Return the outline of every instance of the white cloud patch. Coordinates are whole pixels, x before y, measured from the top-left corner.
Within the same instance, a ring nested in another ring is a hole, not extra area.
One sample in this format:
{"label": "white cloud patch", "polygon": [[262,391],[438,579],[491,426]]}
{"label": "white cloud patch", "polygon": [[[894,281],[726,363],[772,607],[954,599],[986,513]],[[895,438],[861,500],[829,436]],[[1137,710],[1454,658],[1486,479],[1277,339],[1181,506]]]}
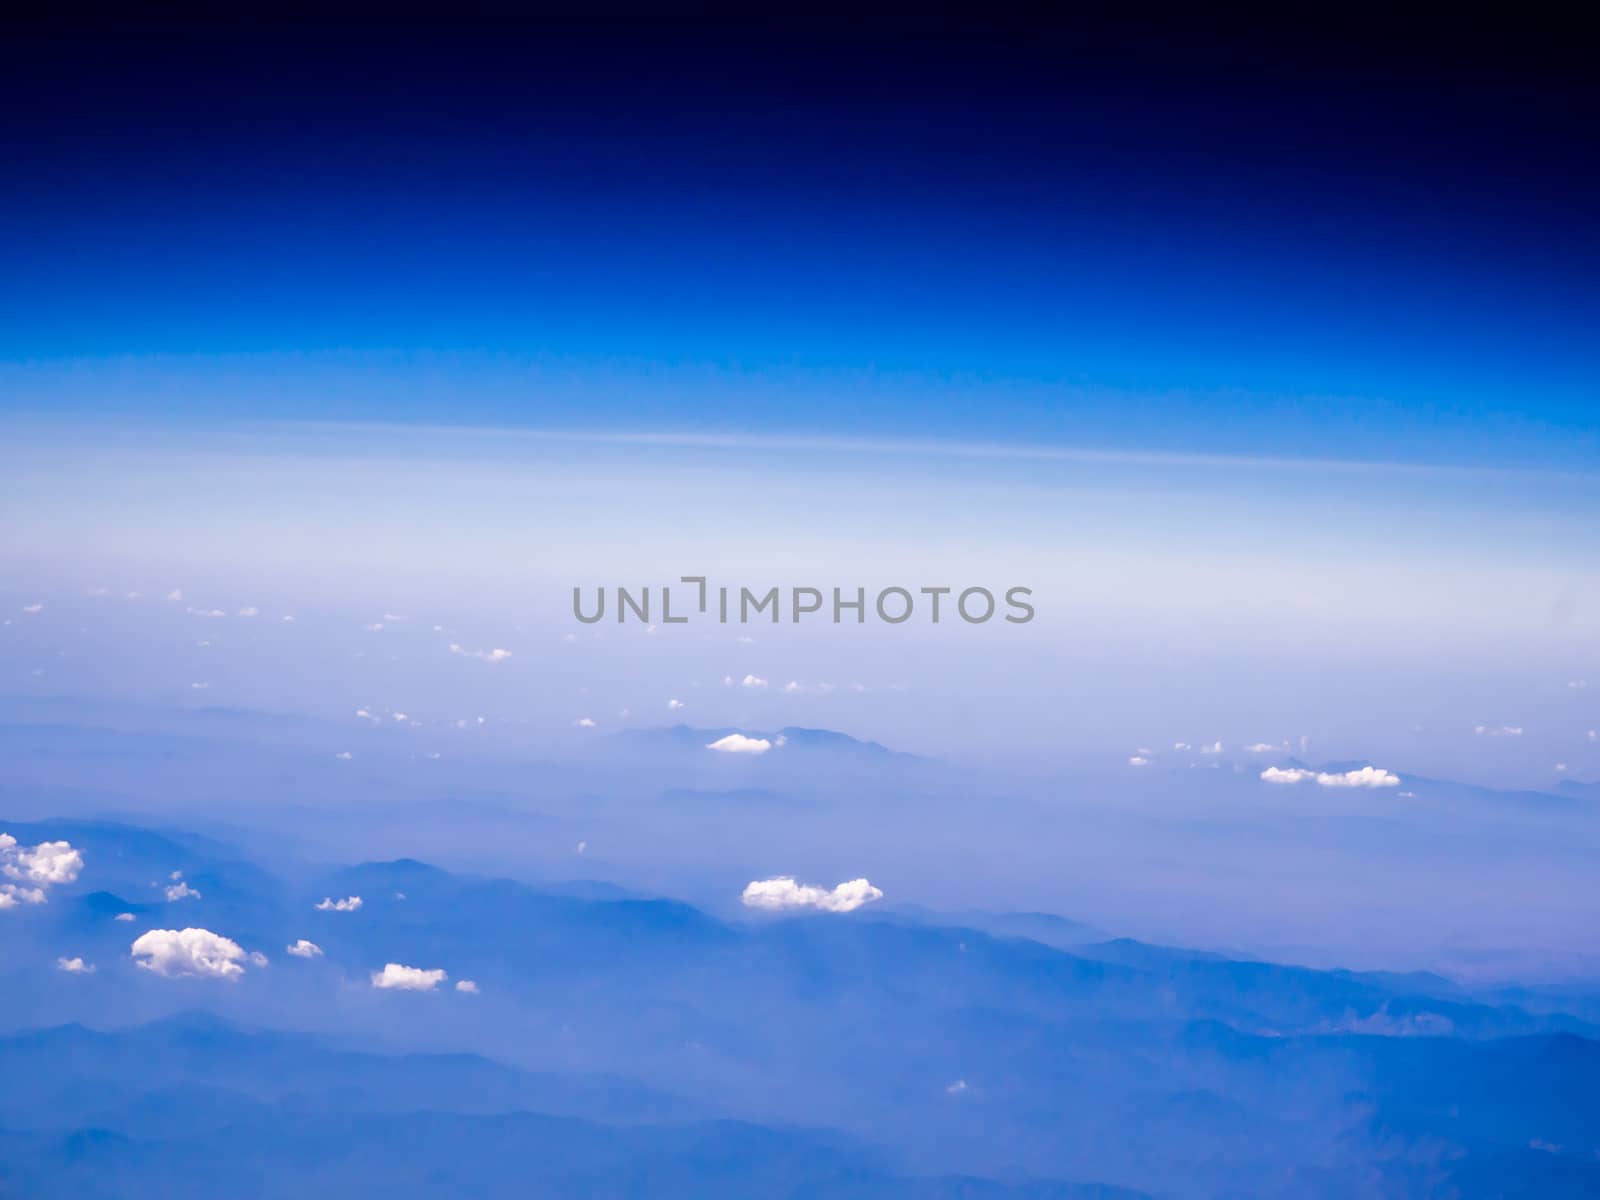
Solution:
{"label": "white cloud patch", "polygon": [[452,654],[490,663],[497,663],[512,657],[512,652],[506,649],[500,648],[485,650],[468,650],[455,643],[451,643],[448,648]]}
{"label": "white cloud patch", "polygon": [[132,922],[136,920],[136,915],[131,912],[124,912],[116,915],[113,919],[119,922]]}
{"label": "white cloud patch", "polygon": [[235,980],[243,976],[248,955],[236,942],[206,929],[187,928],[183,930],[151,930],[142,935],[132,944],[131,953],[138,967],[165,977],[187,977]]}
{"label": "white cloud patch", "polygon": [[203,898],[201,892],[193,888],[185,881],[179,880],[178,882],[168,885],[164,889],[164,894],[167,901],[172,902],[177,902],[187,899],[199,900]]}
{"label": "white cloud patch", "polygon": [[1203,744],[1199,748],[1199,752],[1204,755],[1220,755],[1224,752],[1224,747],[1220,740],[1208,745]]}
{"label": "white cloud patch", "polygon": [[763,738],[754,738],[738,733],[732,733],[705,745],[707,749],[725,753],[759,755],[764,754],[772,748],[772,742]]}
{"label": "white cloud patch", "polygon": [[595,723],[592,718],[584,717],[574,721],[575,726],[582,728],[595,728]]}
{"label": "white cloud patch", "polygon": [[669,711],[673,711],[681,709],[685,706],[682,701],[674,698],[669,700],[667,704]]}
{"label": "white cloud patch", "polygon": [[286,947],[286,952],[292,956],[305,959],[310,959],[323,956],[323,952],[320,946],[306,939],[302,938]]}
{"label": "white cloud patch", "polygon": [[746,674],[741,681],[741,686],[746,688],[755,689],[765,689],[770,685],[767,679],[751,674]]}
{"label": "white cloud patch", "polygon": [[360,910],[364,904],[361,896],[350,896],[345,898],[336,900],[330,897],[326,897],[314,907],[319,911],[352,912]]}
{"label": "white cloud patch", "polygon": [[1479,736],[1502,737],[1520,737],[1523,733],[1523,728],[1510,726],[1490,727],[1483,725],[1477,725],[1474,732]]}
{"label": "white cloud patch", "polygon": [[371,983],[374,988],[382,990],[397,990],[430,992],[447,979],[447,972],[442,969],[423,969],[390,962],[379,972],[371,972]]}
{"label": "white cloud patch", "polygon": [[784,876],[748,883],[741,896],[741,901],[747,907],[776,911],[807,908],[828,912],[841,913],[849,912],[882,898],[883,892],[863,877],[842,883],[830,890],[818,886],[798,884],[793,877]]}
{"label": "white cloud patch", "polygon": [[1135,767],[1141,767],[1149,765],[1151,761],[1149,757],[1137,754],[1129,757],[1128,764]]}
{"label": "white cloud patch", "polygon": [[39,603],[34,603],[22,607],[21,611],[26,614],[36,614],[42,611],[43,605]]}
{"label": "white cloud patch", "polygon": [[7,833],[0,833],[0,877],[10,882],[0,883],[0,910],[12,909],[22,905],[36,905],[46,903],[46,891],[53,886],[75,882],[83,868],[82,853],[65,841],[44,842],[30,847],[21,846],[15,837]]}
{"label": "white cloud patch", "polygon": [[71,974],[94,974],[97,968],[92,964],[88,964],[81,956],[66,957],[57,957],[56,964],[58,969],[63,972]]}
{"label": "white cloud patch", "polygon": [[457,981],[454,988],[457,992],[476,995],[480,990],[475,981],[467,979]]}
{"label": "white cloud patch", "polygon": [[1310,779],[1320,786],[1338,788],[1384,788],[1400,786],[1400,777],[1383,768],[1366,766],[1361,768],[1339,773],[1319,772],[1302,768],[1283,768],[1269,767],[1261,772],[1260,779],[1273,783],[1294,784]]}

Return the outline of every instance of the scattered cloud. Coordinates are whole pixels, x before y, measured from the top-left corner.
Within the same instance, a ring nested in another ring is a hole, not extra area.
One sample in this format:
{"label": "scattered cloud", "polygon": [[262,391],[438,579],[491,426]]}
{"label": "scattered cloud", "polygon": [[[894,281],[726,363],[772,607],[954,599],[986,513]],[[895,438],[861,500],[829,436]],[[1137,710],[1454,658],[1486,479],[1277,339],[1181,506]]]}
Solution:
{"label": "scattered cloud", "polygon": [[39,603],[34,603],[22,607],[21,611],[26,614],[36,614],[42,611],[43,605]]}
{"label": "scattered cloud", "polygon": [[1400,786],[1401,778],[1387,770],[1370,766],[1339,773],[1319,772],[1302,768],[1285,768],[1269,767],[1261,772],[1260,778],[1267,782],[1293,784],[1312,779],[1318,786],[1341,788],[1384,788]]}
{"label": "scattered cloud", "polygon": [[798,884],[793,877],[782,876],[760,881],[751,881],[742,892],[741,901],[747,907],[773,911],[807,908],[828,912],[845,913],[882,898],[883,892],[863,877],[842,883],[830,890],[818,886]]}
{"label": "scattered cloud", "polygon": [[137,919],[135,914],[131,912],[124,912],[116,915],[113,920],[120,922],[132,922]]}
{"label": "scattered cloud", "polygon": [[300,958],[307,959],[324,956],[320,945],[303,938],[286,947],[286,951],[289,955]]}
{"label": "scattered cloud", "polygon": [[195,681],[190,684],[192,690],[205,690],[209,689],[210,685],[208,681]]}
{"label": "scattered cloud", "polygon": [[1129,757],[1128,762],[1130,766],[1139,767],[1150,765],[1151,759],[1143,755],[1134,755]]}
{"label": "scattered cloud", "polygon": [[46,887],[75,882],[83,868],[84,862],[81,852],[65,840],[44,842],[30,847],[22,847],[9,833],[0,833],[0,874],[10,879]]}
{"label": "scattered cloud", "polygon": [[447,973],[442,969],[422,969],[390,962],[379,972],[371,972],[371,983],[374,988],[382,990],[401,990],[430,992],[447,979]]}
{"label": "scattered cloud", "polygon": [[677,699],[669,699],[667,706],[670,712],[681,709],[685,706],[682,701]]}
{"label": "scattered cloud", "polygon": [[187,928],[182,930],[157,929],[146,932],[132,944],[131,955],[139,967],[165,977],[191,977],[236,980],[244,975],[247,954],[236,942],[206,929]]}
{"label": "scattered cloud", "polygon": [[501,648],[496,648],[488,650],[468,650],[455,643],[451,643],[448,648],[452,654],[490,663],[497,663],[513,657],[511,651]]}
{"label": "scattered cloud", "polygon": [[457,992],[469,994],[479,994],[479,988],[475,981],[467,979],[456,981],[455,988]]}
{"label": "scattered cloud", "polygon": [[1204,755],[1219,755],[1223,753],[1224,749],[1223,745],[1219,740],[1207,745],[1204,744],[1199,747],[1199,752]]}
{"label": "scattered cloud", "polygon": [[350,761],[353,757],[352,753],[348,751],[342,751],[335,755],[336,759],[342,761]]}
{"label": "scattered cloud", "polygon": [[1510,726],[1490,727],[1481,724],[1476,726],[1474,732],[1479,736],[1502,737],[1520,737],[1523,733],[1523,728]]}
{"label": "scattered cloud", "polygon": [[192,887],[185,881],[179,880],[178,882],[165,886],[164,893],[166,900],[170,902],[176,902],[188,899],[198,900],[203,898],[202,893]]}
{"label": "scattered cloud", "polygon": [[252,606],[241,607],[237,612],[238,617],[252,618],[258,616],[260,612],[259,608]]}
{"label": "scattered cloud", "polygon": [[1246,752],[1258,754],[1272,753],[1277,751],[1282,748],[1264,742],[1257,742],[1245,746]]}
{"label": "scattered cloud", "polygon": [[592,718],[585,717],[577,719],[574,723],[578,728],[595,728],[595,723]]}
{"label": "scattered cloud", "polygon": [[1182,741],[1173,743],[1173,750],[1180,752],[1191,750],[1190,744]]}
{"label": "scattered cloud", "polygon": [[166,599],[170,602],[181,602],[184,598],[182,590],[174,588],[166,594]]}
{"label": "scattered cloud", "polygon": [[73,957],[58,957],[56,961],[57,968],[63,972],[71,974],[93,974],[96,970],[95,965],[86,963],[82,957],[75,956]]}
{"label": "scattered cloud", "polygon": [[947,1094],[956,1095],[966,1091],[968,1086],[965,1080],[959,1079],[946,1086],[945,1090]]}
{"label": "scattered cloud", "polygon": [[741,681],[741,686],[753,689],[764,689],[768,687],[769,683],[767,679],[751,674],[746,674]]}
{"label": "scattered cloud", "polygon": [[350,912],[358,911],[364,905],[361,896],[351,896],[338,900],[328,897],[314,906],[319,911]]}
{"label": "scattered cloud", "polygon": [[753,738],[737,733],[732,733],[705,745],[708,749],[725,753],[760,755],[765,753],[772,748],[772,742],[763,738]]}

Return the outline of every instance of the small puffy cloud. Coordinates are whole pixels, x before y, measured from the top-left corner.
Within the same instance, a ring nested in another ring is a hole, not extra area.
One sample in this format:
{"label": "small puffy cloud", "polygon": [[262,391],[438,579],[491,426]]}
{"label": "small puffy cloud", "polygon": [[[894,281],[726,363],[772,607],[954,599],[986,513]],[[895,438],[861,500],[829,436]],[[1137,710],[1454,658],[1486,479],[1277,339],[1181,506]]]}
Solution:
{"label": "small puffy cloud", "polygon": [[667,706],[670,712],[681,709],[684,707],[683,701],[673,698],[675,699],[669,699]]}
{"label": "small puffy cloud", "polygon": [[300,958],[307,959],[324,956],[320,946],[306,939],[302,938],[286,947],[286,951],[289,955]]}
{"label": "small puffy cloud", "polygon": [[131,912],[124,912],[116,915],[113,920],[120,922],[132,922],[136,920],[136,915]]}
{"label": "small puffy cloud", "polygon": [[574,722],[575,726],[581,728],[595,728],[595,723],[591,718],[583,717]]}
{"label": "small puffy cloud", "polygon": [[430,992],[447,979],[447,973],[442,969],[422,969],[390,962],[379,972],[371,972],[371,987],[382,990],[398,990]]}
{"label": "small puffy cloud", "polygon": [[1190,750],[1191,748],[1190,744],[1182,741],[1173,743],[1173,751],[1181,752]]}
{"label": "small puffy cloud", "polygon": [[22,607],[21,611],[26,614],[36,614],[42,611],[43,605],[39,603],[34,603]]}
{"label": "small puffy cloud", "polygon": [[1385,788],[1399,786],[1401,781],[1399,777],[1385,769],[1367,766],[1361,768],[1339,773],[1319,772],[1302,768],[1283,768],[1269,767],[1261,772],[1260,779],[1274,783],[1293,784],[1311,779],[1320,786],[1338,788]]}
{"label": "small puffy cloud", "polygon": [[182,590],[174,588],[166,594],[166,599],[171,602],[181,602],[184,598]]}
{"label": "small puffy cloud", "polygon": [[87,964],[83,958],[78,956],[70,957],[57,957],[56,964],[58,969],[63,972],[71,974],[93,974],[97,968],[92,964]]}
{"label": "small puffy cloud", "polygon": [[1483,725],[1477,725],[1474,731],[1478,736],[1503,737],[1520,737],[1523,733],[1523,728],[1510,726],[1490,727]]}
{"label": "small puffy cloud", "polygon": [[1129,757],[1128,762],[1130,766],[1138,767],[1142,767],[1150,764],[1151,759],[1143,755],[1135,755]]}
{"label": "small puffy cloud", "polygon": [[1246,751],[1250,753],[1258,754],[1273,753],[1281,748],[1271,744],[1262,742],[1258,742],[1250,744],[1245,747]]}
{"label": "small puffy cloud", "polygon": [[508,650],[501,648],[496,648],[488,650],[468,650],[455,643],[451,643],[448,648],[452,654],[494,664],[503,661],[512,657],[512,653]]}
{"label": "small puffy cloud", "polygon": [[167,901],[172,902],[177,902],[187,899],[199,900],[203,898],[202,893],[192,887],[185,881],[181,881],[168,885],[164,889],[164,894]]}
{"label": "small puffy cloud", "polygon": [[186,611],[191,615],[213,619],[226,617],[226,612],[217,608],[206,609],[190,606]]}
{"label": "small puffy cloud", "polygon": [[747,907],[776,911],[805,908],[837,913],[849,912],[882,898],[883,892],[863,877],[842,883],[830,890],[818,886],[798,884],[793,877],[783,876],[749,883],[741,894],[741,901]]}
{"label": "small puffy cloud", "polygon": [[1223,744],[1219,740],[1210,744],[1204,744],[1199,747],[1199,752],[1204,755],[1220,755],[1224,750]]}
{"label": "small puffy cloud", "polygon": [[752,674],[746,674],[741,681],[741,686],[754,689],[763,689],[769,686],[769,680]]}
{"label": "small puffy cloud", "polygon": [[945,1090],[947,1094],[957,1095],[968,1090],[968,1086],[965,1080],[959,1079],[946,1086]]}
{"label": "small puffy cloud", "polygon": [[237,615],[241,617],[250,618],[258,616],[260,612],[259,608],[252,606],[246,606],[239,609]]}
{"label": "small puffy cloud", "polygon": [[345,898],[336,900],[330,897],[326,897],[314,907],[319,911],[352,912],[360,910],[364,904],[361,896],[350,896]]}
{"label": "small puffy cloud", "polygon": [[1589,685],[1587,679],[1577,679],[1568,681],[1567,686],[1569,689],[1578,690],[1586,689]]}
{"label": "small puffy cloud", "polygon": [[737,733],[732,733],[705,745],[710,750],[726,753],[759,755],[765,753],[772,748],[772,742],[763,738],[753,738]]}
{"label": "small puffy cloud", "polygon": [[195,681],[190,684],[192,690],[205,690],[209,689],[210,685],[208,681]]}
{"label": "small puffy cloud", "polygon": [[82,853],[65,840],[44,842],[31,847],[22,847],[10,834],[0,833],[0,874],[13,880],[46,887],[74,882],[83,868]]}
{"label": "small puffy cloud", "polygon": [[259,951],[252,951],[249,955],[249,960],[255,967],[262,968],[269,966],[269,959],[265,954]]}
{"label": "small puffy cloud", "polygon": [[243,976],[248,955],[236,942],[206,929],[187,928],[183,930],[151,930],[142,935],[132,944],[131,953],[138,967],[165,977],[190,977],[235,980]]}
{"label": "small puffy cloud", "polygon": [[475,981],[464,979],[456,982],[455,989],[458,992],[468,994],[479,994],[479,988]]}
{"label": "small puffy cloud", "polygon": [[348,751],[341,751],[336,754],[335,758],[340,761],[350,761],[353,757],[352,753]]}

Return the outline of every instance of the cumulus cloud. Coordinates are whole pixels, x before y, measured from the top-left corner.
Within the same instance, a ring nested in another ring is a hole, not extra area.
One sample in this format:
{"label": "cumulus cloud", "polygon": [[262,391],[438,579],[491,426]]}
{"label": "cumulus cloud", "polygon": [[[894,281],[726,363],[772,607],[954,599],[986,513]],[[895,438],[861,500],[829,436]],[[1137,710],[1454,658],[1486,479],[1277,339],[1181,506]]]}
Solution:
{"label": "cumulus cloud", "polygon": [[131,953],[138,967],[165,977],[188,977],[236,980],[244,975],[247,954],[236,942],[206,929],[187,928],[183,930],[152,930],[143,934],[132,944]]}
{"label": "cumulus cloud", "polygon": [[751,674],[746,674],[741,681],[741,686],[754,689],[763,689],[769,686],[769,682],[767,679]]}
{"label": "cumulus cloud", "polygon": [[371,983],[374,988],[382,990],[401,990],[430,992],[447,979],[447,973],[442,969],[422,969],[390,962],[379,972],[371,972]]}
{"label": "cumulus cloud", "polygon": [[325,897],[323,901],[316,904],[315,908],[319,911],[350,912],[358,911],[363,905],[363,899],[359,896],[350,896],[345,898],[336,900],[330,897]]}
{"label": "cumulus cloud", "polygon": [[708,749],[725,753],[761,755],[772,749],[772,742],[763,738],[753,738],[737,733],[732,733],[705,745]]}
{"label": "cumulus cloud", "polygon": [[1218,755],[1224,752],[1224,748],[1220,740],[1208,745],[1200,745],[1199,752],[1204,755]]}
{"label": "cumulus cloud", "polygon": [[1151,759],[1143,755],[1134,755],[1129,757],[1128,762],[1130,766],[1139,767],[1149,765]]}
{"label": "cumulus cloud", "polygon": [[1302,768],[1285,768],[1269,767],[1261,772],[1260,778],[1267,782],[1293,784],[1310,779],[1320,786],[1339,788],[1385,788],[1399,786],[1401,781],[1399,777],[1385,769],[1366,766],[1361,768],[1339,773],[1319,772]]}
{"label": "cumulus cloud", "polygon": [[675,699],[669,699],[667,706],[669,710],[678,710],[684,707],[683,701],[673,698]]}
{"label": "cumulus cloud", "polygon": [[1245,749],[1247,752],[1260,754],[1265,753],[1272,753],[1280,748],[1264,742],[1258,742],[1247,745]]}
{"label": "cumulus cloud", "polygon": [[578,728],[595,728],[595,723],[592,718],[585,717],[577,719],[574,723]]}
{"label": "cumulus cloud", "polygon": [[167,901],[176,902],[188,899],[202,900],[202,893],[192,887],[185,881],[181,880],[165,887],[164,894]]}
{"label": "cumulus cloud", "polygon": [[286,947],[286,952],[292,956],[307,959],[323,956],[323,952],[320,945],[303,938]]}
{"label": "cumulus cloud", "polygon": [[1190,744],[1180,741],[1173,744],[1174,751],[1182,752],[1190,750],[1191,748]]}
{"label": "cumulus cloud", "polygon": [[464,979],[459,981],[454,985],[457,992],[475,995],[479,993],[479,988],[475,981]]}
{"label": "cumulus cloud", "polygon": [[119,922],[132,922],[136,920],[136,915],[131,912],[124,912],[116,915],[113,919]]}
{"label": "cumulus cloud", "polygon": [[1478,724],[1475,728],[1475,733],[1480,736],[1502,737],[1520,737],[1523,733],[1523,728],[1510,726],[1490,727]]}
{"label": "cumulus cloud", "polygon": [[65,841],[44,842],[30,847],[21,846],[14,836],[0,831],[0,877],[10,881],[0,885],[0,910],[46,903],[46,891],[52,886],[75,882],[83,867],[82,853]]}
{"label": "cumulus cloud", "polygon": [[448,648],[452,654],[490,663],[496,663],[509,659],[512,655],[511,651],[501,648],[496,648],[488,650],[468,650],[455,643],[451,643]]}
{"label": "cumulus cloud", "polygon": [[838,913],[849,912],[882,898],[883,892],[863,877],[842,883],[830,890],[818,886],[798,884],[793,877],[783,876],[748,883],[740,899],[746,907],[775,911],[805,908]]}
{"label": "cumulus cloud", "polygon": [[65,973],[78,974],[93,974],[97,968],[92,964],[87,964],[81,956],[63,957],[56,959],[57,968]]}

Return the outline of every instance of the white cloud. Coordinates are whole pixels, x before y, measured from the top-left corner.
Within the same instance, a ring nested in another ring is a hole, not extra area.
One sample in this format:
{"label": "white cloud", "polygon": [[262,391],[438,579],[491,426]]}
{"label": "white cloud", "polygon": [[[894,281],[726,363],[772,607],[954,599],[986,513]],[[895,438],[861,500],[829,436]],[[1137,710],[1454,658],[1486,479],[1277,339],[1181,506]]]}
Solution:
{"label": "white cloud", "polygon": [[1269,767],[1261,772],[1260,778],[1267,782],[1291,784],[1313,779],[1319,786],[1339,788],[1384,788],[1400,786],[1400,778],[1387,770],[1370,766],[1339,773],[1318,772],[1302,768],[1283,768]]}
{"label": "white cloud", "polygon": [[1189,743],[1179,741],[1181,742],[1175,742],[1173,746],[1174,751],[1182,752],[1192,749]]}
{"label": "white cloud", "polygon": [[75,882],[83,867],[82,853],[65,840],[40,843],[32,847],[20,847],[15,838],[8,834],[0,833],[0,873],[13,880],[41,885],[46,887]]}
{"label": "white cloud", "polygon": [[1245,748],[1247,752],[1261,754],[1274,752],[1281,748],[1270,744],[1262,742],[1248,744]]}
{"label": "white cloud", "polygon": [[771,749],[772,744],[768,739],[750,737],[737,733],[731,733],[705,746],[711,750],[727,753],[761,755]]}
{"label": "white cloud", "polygon": [[1200,745],[1199,752],[1204,755],[1218,755],[1224,752],[1224,748],[1220,740],[1208,745]]}
{"label": "white cloud", "polygon": [[1128,762],[1130,766],[1139,767],[1149,765],[1151,759],[1142,755],[1134,755],[1129,757]]}
{"label": "white cloud", "polygon": [[26,614],[36,614],[42,611],[43,605],[38,603],[34,603],[22,607],[21,611]]}
{"label": "white cloud", "polygon": [[252,606],[246,606],[239,609],[237,615],[241,617],[252,618],[258,616],[260,612],[259,608]]}
{"label": "white cloud", "polygon": [[259,951],[252,951],[249,955],[249,960],[255,967],[264,968],[269,965],[269,959],[265,954]]}
{"label": "white cloud", "polygon": [[676,699],[669,699],[667,706],[669,710],[677,710],[684,707],[683,701]]}
{"label": "white cloud", "polygon": [[136,920],[136,915],[131,912],[125,912],[115,915],[114,920],[120,922],[132,922]]}
{"label": "white cloud", "polygon": [[1523,727],[1502,726],[1492,728],[1484,725],[1477,725],[1474,732],[1480,736],[1501,737],[1499,736],[1520,737],[1523,733]]}
{"label": "white cloud", "polygon": [[196,681],[191,683],[191,688],[195,690],[205,690],[209,689],[210,685],[208,681]]}
{"label": "white cloud", "polygon": [[957,1095],[967,1090],[968,1086],[965,1080],[958,1079],[945,1088],[946,1094]]}
{"label": "white cloud", "polygon": [[784,876],[748,883],[740,899],[745,906],[767,910],[785,910],[799,908],[812,908],[821,911],[840,913],[849,912],[882,898],[883,892],[863,877],[843,883],[830,890],[814,885],[801,885],[792,877]]}
{"label": "white cloud", "polygon": [[246,953],[236,942],[205,929],[187,928],[183,930],[152,930],[143,934],[132,944],[131,953],[139,967],[166,977],[193,977],[235,980],[243,976]]}
{"label": "white cloud", "polygon": [[451,643],[449,647],[450,653],[490,663],[495,663],[503,661],[513,656],[511,651],[501,648],[496,648],[488,650],[468,650],[455,643]]}
{"label": "white cloud", "polygon": [[469,994],[479,994],[479,988],[475,981],[464,979],[456,982],[455,989],[457,992]]}
{"label": "white cloud", "polygon": [[80,974],[93,974],[97,968],[92,964],[87,964],[82,957],[75,956],[70,958],[62,956],[56,960],[57,968],[65,973]]}
{"label": "white cloud", "polygon": [[189,606],[186,611],[191,615],[212,619],[219,618],[223,618],[227,615],[222,609],[205,609]]}
{"label": "white cloud", "polygon": [[595,722],[590,718],[585,717],[577,719],[574,723],[578,728],[595,728]]}
{"label": "white cloud", "polygon": [[314,906],[319,911],[352,912],[357,911],[364,905],[361,896],[351,896],[338,900],[328,897]]}
{"label": "white cloud", "polygon": [[746,674],[741,681],[741,686],[754,689],[763,689],[768,687],[769,682],[767,679],[751,674]]}
{"label": "white cloud", "polygon": [[166,599],[171,602],[180,602],[184,599],[182,590],[174,588],[166,594]]}
{"label": "white cloud", "polygon": [[1588,688],[1588,681],[1585,679],[1570,680],[1567,684],[1568,689],[1580,690]]}
{"label": "white cloud", "polygon": [[438,984],[447,980],[447,973],[442,969],[422,969],[390,962],[379,972],[371,972],[371,983],[374,988],[385,990],[434,991]]}
{"label": "white cloud", "polygon": [[336,759],[342,761],[350,761],[353,757],[352,753],[348,751],[342,751],[335,755]]}
{"label": "white cloud", "polygon": [[188,899],[202,900],[202,893],[192,887],[185,881],[181,881],[165,886],[164,893],[166,900],[170,902],[176,902]]}
{"label": "white cloud", "polygon": [[323,956],[323,952],[320,945],[303,938],[286,947],[286,952],[292,956],[307,959]]}

